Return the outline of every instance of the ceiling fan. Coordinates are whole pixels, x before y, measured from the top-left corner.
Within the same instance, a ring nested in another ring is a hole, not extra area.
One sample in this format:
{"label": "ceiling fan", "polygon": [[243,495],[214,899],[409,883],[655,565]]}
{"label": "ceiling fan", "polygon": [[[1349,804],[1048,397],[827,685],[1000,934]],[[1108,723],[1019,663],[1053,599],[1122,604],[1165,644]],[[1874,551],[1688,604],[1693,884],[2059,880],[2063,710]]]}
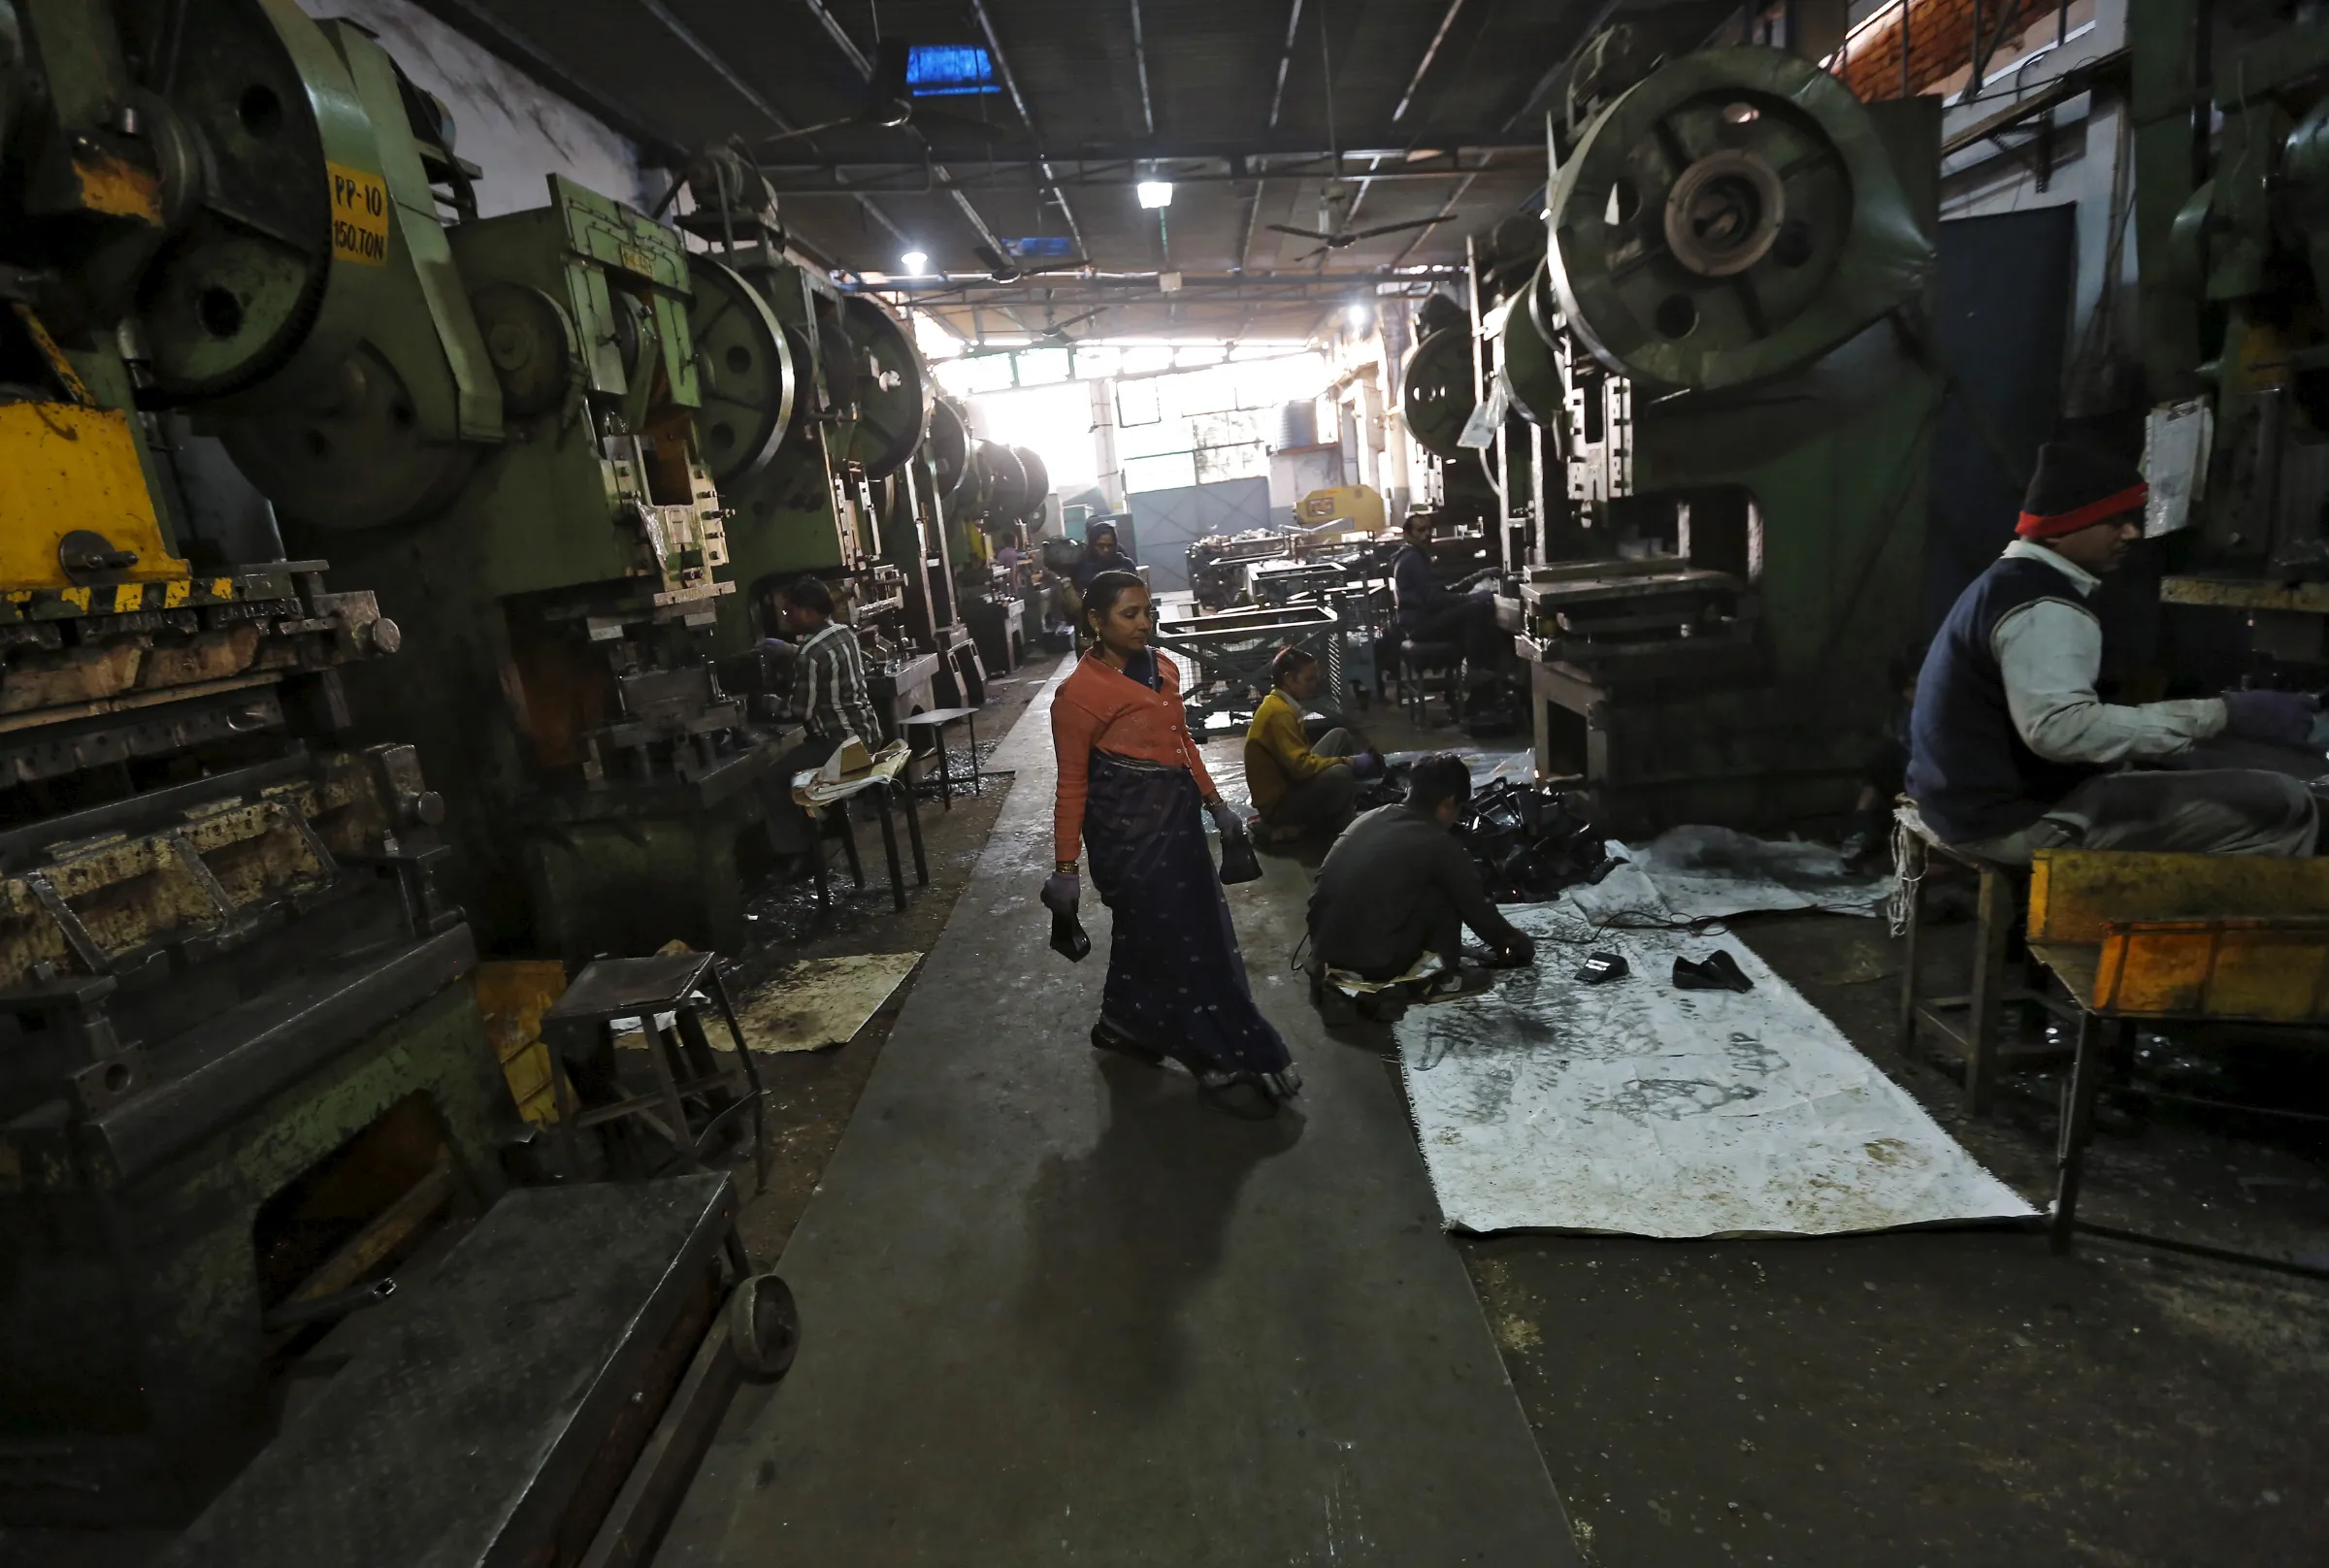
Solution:
{"label": "ceiling fan", "polygon": [[1038,335],[1047,341],[1064,345],[1070,345],[1079,341],[1070,336],[1067,329],[1100,315],[1107,307],[1097,307],[1062,321],[1053,320],[1047,304],[1045,324]]}
{"label": "ceiling fan", "polygon": [[991,280],[999,282],[1013,282],[1028,277],[1053,273],[1080,271],[1092,265],[1087,257],[1075,257],[1034,265],[1024,265],[1015,253],[1000,252],[983,244],[971,245],[972,252],[989,270],[988,275]]}
{"label": "ceiling fan", "polygon": [[1373,226],[1359,230],[1338,230],[1331,232],[1275,223],[1263,225],[1273,231],[1322,242],[1320,246],[1297,259],[1296,265],[1326,255],[1329,251],[1342,249],[1365,240],[1449,221],[1456,215],[1450,212],[1429,217]]}

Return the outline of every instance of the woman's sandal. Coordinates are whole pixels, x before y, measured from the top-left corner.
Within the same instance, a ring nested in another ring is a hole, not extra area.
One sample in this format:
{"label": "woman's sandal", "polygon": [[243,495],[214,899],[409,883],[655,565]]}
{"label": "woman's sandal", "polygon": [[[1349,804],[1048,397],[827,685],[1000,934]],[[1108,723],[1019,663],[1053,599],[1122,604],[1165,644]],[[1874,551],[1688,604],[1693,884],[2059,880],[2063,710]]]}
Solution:
{"label": "woman's sandal", "polygon": [[1300,1092],[1300,1075],[1290,1062],[1286,1068],[1270,1073],[1231,1072],[1210,1067],[1196,1074],[1201,1099],[1238,1118],[1256,1122],[1274,1118],[1280,1105]]}
{"label": "woman's sandal", "polygon": [[1090,1036],[1093,1046],[1097,1049],[1128,1056],[1151,1067],[1162,1067],[1164,1053],[1147,1046],[1103,1017],[1093,1026]]}

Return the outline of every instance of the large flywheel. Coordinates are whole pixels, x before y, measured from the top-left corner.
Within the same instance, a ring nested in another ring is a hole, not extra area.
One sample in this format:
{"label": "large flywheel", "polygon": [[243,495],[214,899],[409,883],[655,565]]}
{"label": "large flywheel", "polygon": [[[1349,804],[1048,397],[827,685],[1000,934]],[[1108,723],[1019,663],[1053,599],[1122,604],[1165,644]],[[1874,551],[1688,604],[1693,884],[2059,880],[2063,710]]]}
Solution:
{"label": "large flywheel", "polygon": [[1645,381],[1700,389],[1736,385],[1785,372],[1825,353],[1922,290],[1934,267],[1933,240],[1919,227],[1870,114],[1839,81],[1792,54],[1753,47],[1703,51],[1667,64],[1623,94],[1589,127],[1557,178],[1549,205],[1552,280],[1568,325],[1609,369]]}
{"label": "large flywheel", "polygon": [[697,360],[702,405],[696,416],[700,447],[712,480],[722,489],[756,478],[773,461],[791,424],[799,382],[785,333],[770,306],[742,276],[719,261],[698,253],[689,257],[692,297],[689,309],[689,330]]}
{"label": "large flywheel", "polygon": [[[177,26],[179,51],[169,75],[163,117],[173,143],[198,149],[188,159],[188,212],[142,281],[138,302],[149,347],[151,381],[143,399],[165,406],[219,398],[244,390],[283,369],[314,329],[336,271],[368,278],[384,270],[394,230],[376,143],[344,64],[314,26],[281,0],[185,0]],[[333,365],[353,345],[352,336],[325,355]]]}
{"label": "large flywheel", "polygon": [[1401,411],[1408,431],[1427,451],[1444,460],[1453,460],[1463,453],[1458,441],[1477,404],[1469,325],[1450,325],[1423,336],[1401,369]]}
{"label": "large flywheel", "polygon": [[869,477],[881,477],[902,467],[921,444],[929,423],[934,395],[921,357],[902,324],[874,301],[860,295],[848,295],[842,302],[841,319],[856,378],[854,401],[859,414],[850,428],[844,457],[862,464]]}

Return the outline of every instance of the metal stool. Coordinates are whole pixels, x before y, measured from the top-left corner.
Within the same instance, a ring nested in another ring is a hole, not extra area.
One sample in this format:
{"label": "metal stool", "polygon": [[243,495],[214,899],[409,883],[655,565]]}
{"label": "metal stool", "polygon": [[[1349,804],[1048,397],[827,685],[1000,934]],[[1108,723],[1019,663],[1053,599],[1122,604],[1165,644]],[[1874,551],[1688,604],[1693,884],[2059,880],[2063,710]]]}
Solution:
{"label": "metal stool", "polygon": [[[1899,868],[1906,915],[1899,1013],[1899,1044],[1904,1054],[1913,1054],[1919,1023],[1952,1043],[1963,1057],[1965,1104],[1970,1115],[1987,1115],[2004,1055],[2000,1039],[2000,1022],[2006,1004],[2035,1005],[2067,1022],[2076,1020],[2077,1009],[2026,985],[2008,982],[2007,947],[2028,873],[2022,868],[1982,859],[1943,842],[1922,821],[1914,804],[1905,802],[1895,808],[1901,833],[1902,863]],[[1975,952],[1969,990],[1960,994],[1935,995],[1919,992],[1924,876],[1935,854],[1978,876]],[[2012,1053],[2017,1063],[2062,1060],[2065,1051],[2044,1049]],[[1942,1014],[1965,1013],[1962,1027]]]}
{"label": "metal stool", "polygon": [[1461,715],[1457,694],[1463,662],[1462,649],[1455,643],[1402,640],[1399,646],[1399,675],[1401,695],[1412,721],[1419,728],[1426,726],[1427,676],[1433,671],[1446,673],[1446,698],[1451,713],[1451,723]]}
{"label": "metal stool", "polygon": [[813,867],[820,918],[830,912],[830,870],[823,849],[823,836],[830,833],[841,838],[856,888],[865,888],[865,875],[850,818],[850,801],[869,794],[877,806],[895,910],[902,912],[907,907],[892,806],[894,795],[903,807],[918,885],[927,886],[930,880],[916,797],[901,771],[887,772],[876,769],[817,807],[820,837]]}
{"label": "metal stool", "polygon": [[[574,1162],[583,1131],[620,1122],[638,1122],[670,1146],[674,1161],[702,1169],[712,1169],[705,1156],[726,1137],[739,1116],[750,1113],[757,1190],[765,1189],[766,1146],[763,1093],[756,1066],[710,954],[687,952],[634,959],[604,959],[592,962],[541,1018],[541,1034],[568,1069],[557,1076],[560,1115],[556,1127]],[[646,1094],[628,1094],[621,1082],[615,1025],[635,1022],[644,1034],[657,1088]],[[705,1032],[699,1011],[707,999],[715,1003],[736,1046],[733,1062],[720,1064]]]}
{"label": "metal stool", "polygon": [[975,717],[979,709],[970,705],[940,708],[909,716],[901,722],[910,744],[917,735],[926,735],[935,749],[943,808],[950,812],[952,792],[955,786],[945,742],[944,729],[957,722],[964,723],[968,740],[971,772],[965,792],[975,796],[981,793],[981,779],[976,749]]}

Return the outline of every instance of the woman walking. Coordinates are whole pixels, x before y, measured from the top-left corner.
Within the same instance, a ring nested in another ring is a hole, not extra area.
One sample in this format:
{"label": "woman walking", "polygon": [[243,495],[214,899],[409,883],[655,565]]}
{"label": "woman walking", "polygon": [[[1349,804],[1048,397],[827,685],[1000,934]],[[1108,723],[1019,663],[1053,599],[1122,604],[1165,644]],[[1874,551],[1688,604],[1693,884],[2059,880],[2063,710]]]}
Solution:
{"label": "woman walking", "polygon": [[1231,922],[1203,833],[1200,809],[1211,814],[1227,841],[1244,827],[1220,800],[1185,725],[1176,666],[1148,647],[1155,617],[1146,587],[1130,572],[1104,572],[1094,577],[1083,594],[1082,630],[1093,643],[1057,694],[1051,714],[1058,761],[1054,870],[1041,900],[1053,910],[1073,909],[1079,898],[1078,845],[1089,847],[1094,884],[1113,916],[1109,969],[1093,1044],[1156,1062],[1168,1054],[1188,1066],[1209,1099],[1242,1115],[1266,1116],[1300,1087],[1286,1046],[1253,1002]]}

